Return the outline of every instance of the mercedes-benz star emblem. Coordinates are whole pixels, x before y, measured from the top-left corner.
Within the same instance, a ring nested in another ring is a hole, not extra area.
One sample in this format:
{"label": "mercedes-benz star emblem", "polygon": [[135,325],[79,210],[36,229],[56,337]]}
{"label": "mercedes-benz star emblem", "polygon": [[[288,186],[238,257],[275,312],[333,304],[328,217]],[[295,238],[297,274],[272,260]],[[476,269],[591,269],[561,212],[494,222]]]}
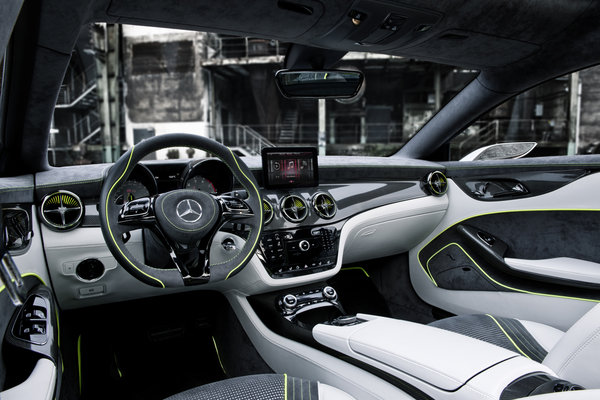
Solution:
{"label": "mercedes-benz star emblem", "polygon": [[178,217],[184,221],[190,223],[194,223],[201,219],[202,213],[202,208],[200,204],[196,201],[192,199],[186,199],[179,202],[176,207],[176,212]]}

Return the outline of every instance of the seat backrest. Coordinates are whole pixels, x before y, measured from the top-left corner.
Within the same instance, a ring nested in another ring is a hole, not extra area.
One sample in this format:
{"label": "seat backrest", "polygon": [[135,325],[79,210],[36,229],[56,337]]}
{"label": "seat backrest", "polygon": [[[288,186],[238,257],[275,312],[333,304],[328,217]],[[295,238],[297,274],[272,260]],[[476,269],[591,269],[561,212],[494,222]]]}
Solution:
{"label": "seat backrest", "polygon": [[600,303],[585,314],[569,329],[549,352],[542,362],[554,371],[561,378],[580,385],[589,389],[600,387]]}

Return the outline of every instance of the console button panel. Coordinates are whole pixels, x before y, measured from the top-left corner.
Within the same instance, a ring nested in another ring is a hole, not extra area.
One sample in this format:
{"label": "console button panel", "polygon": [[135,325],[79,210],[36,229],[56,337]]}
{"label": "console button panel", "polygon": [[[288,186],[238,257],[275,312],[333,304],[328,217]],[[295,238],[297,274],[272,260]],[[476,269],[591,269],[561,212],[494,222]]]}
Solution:
{"label": "console button panel", "polygon": [[306,290],[301,292],[293,293],[289,293],[279,297],[277,301],[280,310],[283,317],[290,321],[292,321],[301,313],[317,308],[329,306],[336,307],[343,316],[344,310],[339,302],[336,290],[331,285],[319,288]]}
{"label": "console button panel", "polygon": [[259,255],[272,278],[285,278],[325,271],[334,268],[337,262],[340,233],[339,228],[335,226],[311,227],[278,231],[264,233],[260,243],[260,250]]}

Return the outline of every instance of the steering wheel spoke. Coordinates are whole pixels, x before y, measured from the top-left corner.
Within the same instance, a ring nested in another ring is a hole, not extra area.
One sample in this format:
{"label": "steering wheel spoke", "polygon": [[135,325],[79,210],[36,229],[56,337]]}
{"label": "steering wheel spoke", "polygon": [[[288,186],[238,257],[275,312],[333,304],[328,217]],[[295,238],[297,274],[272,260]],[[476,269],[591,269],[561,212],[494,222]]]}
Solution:
{"label": "steering wheel spoke", "polygon": [[[176,242],[167,237],[157,224],[151,227],[151,229],[162,243],[169,253],[171,260],[181,275],[185,285],[191,285],[209,282],[210,276],[210,270],[208,266],[208,251],[210,239],[204,238],[198,243],[194,245],[188,245]],[[207,246],[207,250],[203,249]]]}
{"label": "steering wheel spoke", "polygon": [[217,196],[217,200],[219,204],[222,211],[221,215],[224,222],[228,222],[234,220],[254,217],[254,213],[249,205],[243,200],[239,198],[232,196],[229,194],[223,194],[225,195]]}
{"label": "steering wheel spoke", "polygon": [[155,197],[145,197],[139,199],[133,200],[126,203],[120,208],[118,215],[118,222],[120,225],[124,225],[140,227],[147,227],[156,224],[156,219],[154,211],[154,207]]}

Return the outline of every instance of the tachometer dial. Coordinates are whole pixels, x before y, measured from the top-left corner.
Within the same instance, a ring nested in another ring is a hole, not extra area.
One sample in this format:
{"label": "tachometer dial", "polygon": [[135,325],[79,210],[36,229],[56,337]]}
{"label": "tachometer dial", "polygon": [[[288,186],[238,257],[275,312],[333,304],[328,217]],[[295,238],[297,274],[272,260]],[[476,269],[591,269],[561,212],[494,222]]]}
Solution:
{"label": "tachometer dial", "polygon": [[133,200],[150,196],[149,190],[140,182],[135,180],[128,180],[120,187],[119,192],[116,198],[115,203],[120,205]]}
{"label": "tachometer dial", "polygon": [[217,193],[215,187],[211,181],[201,176],[197,175],[187,180],[186,185],[186,189],[191,189],[198,190],[213,194]]}

